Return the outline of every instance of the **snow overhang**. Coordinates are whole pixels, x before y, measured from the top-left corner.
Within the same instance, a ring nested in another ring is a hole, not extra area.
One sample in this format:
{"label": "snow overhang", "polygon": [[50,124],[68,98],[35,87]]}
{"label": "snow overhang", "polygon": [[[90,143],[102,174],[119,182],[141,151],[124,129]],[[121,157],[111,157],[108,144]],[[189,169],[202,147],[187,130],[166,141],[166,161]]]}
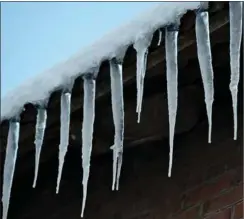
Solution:
{"label": "snow overhang", "polygon": [[[132,66],[136,61],[133,55],[133,51],[132,44],[139,38],[148,33],[154,33],[151,45],[149,49],[149,53],[147,69],[151,69],[161,63],[165,60],[165,56],[162,52],[164,45],[164,35],[160,47],[158,46],[159,40],[160,30],[162,31],[165,25],[172,22],[181,17],[181,21],[179,41],[179,52],[185,50],[195,43],[195,27],[194,29],[195,15],[194,10],[198,8],[200,4],[199,2],[182,2],[169,4],[160,3],[158,7],[153,8],[143,15],[135,19],[128,24],[105,36],[99,41],[79,54],[71,58],[67,61],[51,69],[45,73],[38,75],[21,86],[11,92],[1,100],[1,139],[4,146],[7,139],[7,120],[24,110],[21,115],[21,130],[23,130],[20,137],[21,143],[33,135],[30,131],[31,127],[34,128],[36,117],[36,110],[34,106],[49,97],[48,112],[53,115],[48,120],[47,129],[51,128],[53,133],[59,132],[56,125],[59,119],[60,108],[59,96],[62,89],[67,86],[67,82],[74,79],[75,83],[72,98],[71,114],[82,108],[82,91],[80,74],[91,72],[95,69],[99,68],[97,83],[97,92],[96,99],[99,99],[110,92],[110,88],[108,60],[112,57],[119,55],[124,48],[127,48],[124,63],[124,69],[123,81],[125,85],[129,84],[135,80],[135,70]],[[218,3],[211,2],[209,7],[210,15],[210,33],[214,32],[225,25],[229,23],[228,10],[228,3]],[[154,77],[153,73],[146,77]],[[119,34],[127,32],[129,34]],[[55,80],[53,80],[53,75],[55,75]],[[1,151],[5,150],[2,146]],[[122,37],[113,37],[122,35]],[[165,11],[170,12],[165,14]]]}
{"label": "snow overhang", "polygon": [[100,67],[101,63],[106,60],[119,56],[127,47],[131,45],[139,39],[144,37],[145,35],[153,33],[158,29],[168,24],[173,23],[179,19],[189,10],[195,10],[200,6],[200,2],[175,2],[173,3],[163,2],[156,7],[150,10],[146,13],[133,20],[128,24],[123,26],[111,33],[106,35],[100,40],[62,63],[55,66],[49,70],[41,74],[35,76],[31,79],[11,92],[8,93],[1,101],[1,121],[11,118],[23,110],[24,104],[31,103],[35,104],[49,97],[53,91],[60,89],[66,86],[66,80],[72,78],[74,79],[84,74],[91,72]]}
{"label": "snow overhang", "polygon": [[[196,50],[192,51],[196,42],[195,31],[195,15],[194,11],[190,10],[182,17],[181,22],[178,48],[180,53],[179,57],[182,61],[178,63],[184,67],[192,57],[197,57]],[[20,137],[19,141],[20,147],[19,156],[27,154],[34,149],[33,144],[35,132],[36,116],[37,111],[34,105],[30,103],[24,105],[25,111],[22,111],[20,125]],[[45,138],[46,143],[59,140],[60,124],[60,97],[62,90],[61,88],[55,90],[50,95],[49,103],[47,109],[48,117]],[[151,45],[149,48],[147,71],[151,73],[146,75],[147,80],[161,74],[165,74],[165,67],[163,63],[165,62],[164,44],[164,37],[162,37],[162,41],[160,46],[158,46],[159,38],[159,29],[158,28],[154,33]],[[77,77],[75,81],[72,93],[71,110],[71,120],[70,124],[71,134],[70,138],[73,143],[80,139],[80,137],[74,135],[78,128],[80,131],[82,120],[81,116],[82,112],[83,87],[81,77]],[[228,10],[228,3],[211,2],[209,7],[210,13],[210,30],[211,34],[218,33],[218,30],[224,28],[228,28],[229,17]],[[96,102],[100,102],[107,98],[110,92],[109,64],[106,60],[101,63],[97,79],[97,83]],[[123,81],[125,89],[125,92],[130,84],[134,86],[136,70],[135,65],[136,61],[135,52],[132,45],[128,47],[124,60],[124,65]],[[1,143],[2,147],[0,149],[1,155],[5,150],[7,140],[8,124],[8,120],[6,119],[1,122]],[[127,145],[137,145],[144,141],[157,139],[159,137],[155,136],[153,137],[147,137],[140,139],[134,139],[132,143],[129,138]],[[93,152],[96,154],[104,153],[109,149],[101,144],[98,148],[95,141]],[[49,148],[47,157],[42,158],[43,162],[56,151],[56,147]],[[223,39],[215,36],[211,42],[212,44],[217,43]],[[136,98],[136,94],[134,92],[129,98]],[[228,56],[228,54],[219,54],[220,60],[222,56]],[[13,106],[17,103],[13,101],[8,107]],[[23,90],[22,94],[26,92],[27,97],[29,95],[27,90]],[[159,71],[152,70],[159,65]],[[42,80],[46,79],[44,74],[37,77],[43,77]],[[160,28],[163,32],[163,26]],[[98,112],[100,111],[98,106],[97,108]],[[161,89],[165,90],[166,86]],[[179,78],[180,82],[183,78]],[[112,126],[112,121],[109,120],[111,124]],[[98,132],[95,137],[99,135]]]}

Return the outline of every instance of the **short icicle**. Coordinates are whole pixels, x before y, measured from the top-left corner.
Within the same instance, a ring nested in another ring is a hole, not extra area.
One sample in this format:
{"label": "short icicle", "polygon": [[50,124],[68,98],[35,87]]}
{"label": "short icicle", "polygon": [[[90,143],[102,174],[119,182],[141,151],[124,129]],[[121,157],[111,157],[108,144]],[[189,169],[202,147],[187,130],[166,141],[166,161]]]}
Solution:
{"label": "short icicle", "polygon": [[62,173],[65,158],[65,154],[66,155],[69,143],[69,138],[70,118],[70,113],[71,97],[71,93],[73,85],[73,83],[72,83],[65,89],[64,89],[61,95],[61,108],[60,121],[61,125],[60,130],[60,135],[59,154],[59,164],[57,182],[56,193],[60,192],[59,191],[60,184]]}
{"label": "short icicle", "polygon": [[38,105],[37,108],[37,114],[36,125],[35,142],[35,170],[33,184],[33,188],[35,188],[38,175],[39,166],[40,156],[44,138],[45,131],[47,118],[47,112],[46,110],[47,102],[45,102],[43,103]]}
{"label": "short icicle", "polygon": [[201,73],[203,84],[205,96],[205,100],[207,112],[209,127],[208,139],[208,143],[211,143],[212,123],[212,107],[214,99],[214,88],[213,81],[214,79],[212,63],[212,58],[210,41],[209,28],[209,17],[208,12],[202,9],[197,10],[196,19],[196,31],[197,49],[198,57]]}
{"label": "short icicle", "polygon": [[89,176],[90,168],[90,160],[92,148],[93,136],[93,130],[95,115],[95,96],[96,82],[94,77],[93,74],[88,74],[84,76],[83,75],[84,83],[84,96],[83,115],[82,136],[82,156],[83,178],[83,182],[82,180],[83,188],[83,197],[82,206],[81,217],[83,217],[85,208],[87,193],[87,188]]}
{"label": "short icicle", "polygon": [[166,28],[165,33],[165,44],[166,54],[167,84],[168,102],[169,124],[169,141],[170,147],[169,160],[169,164],[168,177],[172,177],[171,176],[173,157],[173,149],[174,137],[176,118],[177,113],[178,91],[178,45],[177,47],[178,39],[178,25],[171,25]]}
{"label": "short icicle", "polygon": [[116,190],[120,189],[119,188],[119,182],[122,164],[123,149],[124,129],[124,111],[123,90],[122,67],[122,63],[115,59],[115,58],[111,60],[110,61],[110,68],[111,88],[112,106],[113,116],[115,131],[114,142],[114,146],[112,146],[113,152],[113,175],[112,190],[114,190],[115,186],[115,181],[116,183]]}
{"label": "short icicle", "polygon": [[237,138],[237,105],[238,87],[240,76],[240,51],[241,47],[242,31],[242,20],[243,2],[239,1],[241,2],[229,2],[229,6],[230,34],[230,55],[231,75],[231,79],[229,87],[231,92],[232,97],[234,128],[234,140],[238,139]]}
{"label": "short icicle", "polygon": [[159,28],[158,33],[159,31],[159,37],[157,46],[160,46],[161,45],[162,37],[162,32]]}
{"label": "short icicle", "polygon": [[13,179],[15,168],[16,161],[18,149],[19,134],[20,126],[20,121],[19,117],[18,117],[11,119],[9,123],[9,127],[6,152],[4,167],[3,180],[3,193],[2,197],[3,209],[2,219],[7,219],[7,217],[9,206],[10,197]]}
{"label": "short icicle", "polygon": [[147,35],[143,38],[138,39],[135,43],[134,46],[135,49],[137,53],[137,62],[136,66],[137,70],[136,69],[137,87],[137,102],[136,111],[138,114],[138,118],[137,122],[140,123],[140,119],[142,104],[143,96],[144,84],[144,80],[146,71],[147,59],[148,51],[148,47],[150,46],[152,38],[152,34],[148,35]]}

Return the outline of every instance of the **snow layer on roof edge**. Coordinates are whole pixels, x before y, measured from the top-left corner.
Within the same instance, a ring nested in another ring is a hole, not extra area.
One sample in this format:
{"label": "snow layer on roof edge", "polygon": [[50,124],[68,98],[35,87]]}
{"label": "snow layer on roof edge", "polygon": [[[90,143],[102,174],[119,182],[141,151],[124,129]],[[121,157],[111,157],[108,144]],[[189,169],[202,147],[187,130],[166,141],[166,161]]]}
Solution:
{"label": "snow layer on roof edge", "polygon": [[189,10],[193,10],[199,8],[201,2],[162,2],[125,25],[104,36],[98,41],[65,61],[55,66],[42,74],[36,75],[17,88],[10,92],[3,98],[1,100],[1,121],[12,117],[21,112],[23,106],[27,103],[37,103],[49,97],[54,90],[65,86],[66,82],[71,78],[75,78],[81,75],[92,71],[100,65],[102,61],[110,59],[119,55],[122,50],[132,44],[138,39],[149,33],[152,33],[161,27],[174,22],[182,16]]}

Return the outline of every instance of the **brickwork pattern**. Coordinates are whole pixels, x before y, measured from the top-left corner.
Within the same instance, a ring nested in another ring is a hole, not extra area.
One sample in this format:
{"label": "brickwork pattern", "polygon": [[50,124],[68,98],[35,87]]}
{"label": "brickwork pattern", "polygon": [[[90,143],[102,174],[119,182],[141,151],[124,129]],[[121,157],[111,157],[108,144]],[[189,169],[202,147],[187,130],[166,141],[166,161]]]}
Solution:
{"label": "brickwork pattern", "polygon": [[[239,124],[238,141],[233,140],[231,108],[227,111],[214,111],[214,123],[212,144],[207,144],[207,134],[208,126],[206,121],[201,123],[192,131],[176,138],[175,142],[174,161],[172,178],[167,178],[168,158],[168,140],[142,145],[125,151],[119,192],[111,192],[112,168],[112,153],[92,159],[91,172],[89,183],[87,205],[84,219],[239,219],[243,218],[243,133],[242,124]],[[14,180],[9,215],[9,219],[65,219],[69,218],[76,219],[80,218],[82,191],[80,152],[70,149],[67,155],[60,188],[60,193],[56,196],[55,191],[58,163],[57,156],[40,168],[38,183],[36,189],[31,188],[34,169],[23,177]],[[244,121],[240,115],[239,122]]]}

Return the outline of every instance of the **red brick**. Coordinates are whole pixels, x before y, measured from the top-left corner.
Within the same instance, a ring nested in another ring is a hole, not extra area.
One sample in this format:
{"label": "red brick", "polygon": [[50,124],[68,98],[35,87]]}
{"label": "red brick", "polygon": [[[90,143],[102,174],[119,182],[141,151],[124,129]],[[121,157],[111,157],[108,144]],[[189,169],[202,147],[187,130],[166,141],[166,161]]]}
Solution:
{"label": "red brick", "polygon": [[236,169],[237,171],[236,183],[243,183],[243,165],[240,166]]}
{"label": "red brick", "polygon": [[239,219],[243,218],[243,206],[244,208],[243,204],[243,200],[242,202],[237,204],[234,208],[233,215],[234,213],[233,219]]}
{"label": "red brick", "polygon": [[194,207],[193,207],[187,210],[181,212],[176,215],[175,215],[169,218],[172,219],[200,219],[201,217],[201,208],[200,206],[196,206]]}
{"label": "red brick", "polygon": [[206,219],[230,219],[231,217],[231,208],[226,208],[228,209],[224,209],[224,210],[213,214],[205,218]]}
{"label": "red brick", "polygon": [[227,192],[226,192],[211,200],[207,201],[204,205],[204,213],[209,213],[223,208],[227,206],[229,206],[241,200],[242,199],[243,189],[243,184],[240,184],[240,185]]}
{"label": "red brick", "polygon": [[200,202],[205,201],[214,197],[223,191],[226,190],[230,189],[233,181],[235,180],[237,173],[237,171],[233,170],[228,172],[227,172],[222,175],[219,177],[214,181],[207,183],[206,183],[200,187],[188,193],[185,200],[184,207],[184,208],[195,205],[196,204]]}

